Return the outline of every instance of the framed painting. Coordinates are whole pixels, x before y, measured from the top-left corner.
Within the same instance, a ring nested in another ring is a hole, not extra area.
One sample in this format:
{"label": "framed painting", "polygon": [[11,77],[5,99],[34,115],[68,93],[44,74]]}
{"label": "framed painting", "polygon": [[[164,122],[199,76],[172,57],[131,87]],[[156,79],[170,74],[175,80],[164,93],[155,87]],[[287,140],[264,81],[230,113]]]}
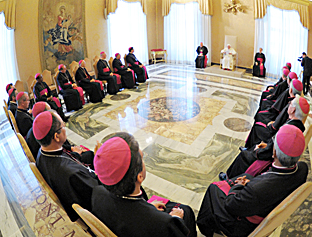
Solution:
{"label": "framed painting", "polygon": [[68,66],[73,61],[78,61],[85,58],[87,56],[86,51],[85,19],[85,0],[39,0],[39,44],[42,70],[46,69],[54,72],[54,69],[60,64],[64,64]]}

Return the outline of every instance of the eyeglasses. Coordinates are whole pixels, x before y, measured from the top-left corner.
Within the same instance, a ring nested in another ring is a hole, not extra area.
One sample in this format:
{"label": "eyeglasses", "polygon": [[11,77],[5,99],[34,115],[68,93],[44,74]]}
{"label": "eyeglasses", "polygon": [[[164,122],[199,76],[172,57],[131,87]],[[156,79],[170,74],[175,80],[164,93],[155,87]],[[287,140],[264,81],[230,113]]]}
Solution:
{"label": "eyeglasses", "polygon": [[61,130],[66,127],[65,126],[65,125],[63,125],[55,131],[55,133],[59,133],[57,132]]}

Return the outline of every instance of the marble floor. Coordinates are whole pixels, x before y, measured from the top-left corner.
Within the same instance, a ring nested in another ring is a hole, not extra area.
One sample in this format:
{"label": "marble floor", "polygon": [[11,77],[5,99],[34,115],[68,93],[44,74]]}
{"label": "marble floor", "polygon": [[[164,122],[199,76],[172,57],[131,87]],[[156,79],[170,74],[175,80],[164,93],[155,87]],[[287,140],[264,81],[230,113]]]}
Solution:
{"label": "marble floor", "polygon": [[[81,144],[91,149],[107,135],[117,131],[125,131],[134,135],[143,151],[147,172],[147,176],[143,184],[149,194],[157,194],[178,202],[188,204],[197,212],[200,206],[203,195],[209,184],[218,179],[219,171],[225,171],[239,152],[238,147],[244,143],[253,122],[253,116],[258,106],[258,100],[262,90],[269,84],[275,83],[267,79],[258,79],[247,76],[235,77],[224,75],[218,75],[215,69],[213,73],[183,65],[158,64],[147,66],[150,79],[145,83],[140,84],[137,88],[124,90],[116,95],[107,95],[100,104],[87,104],[80,110],[72,114],[66,128],[67,136],[70,141],[75,144]],[[1,140],[0,147],[1,157],[0,162],[0,205],[5,209],[5,218],[0,212],[0,236],[69,236],[75,232],[77,236],[86,235],[76,223],[71,223],[63,210],[59,209],[49,197],[37,181],[28,166],[28,162],[20,148],[17,139],[7,123],[3,123],[0,132]],[[281,236],[309,236],[312,232],[311,206],[312,197],[311,195],[284,226]],[[15,218],[17,225],[10,227],[6,224]],[[308,150],[302,158],[309,163],[309,155]],[[308,180],[312,180],[310,172]],[[4,191],[5,197],[1,196]]]}

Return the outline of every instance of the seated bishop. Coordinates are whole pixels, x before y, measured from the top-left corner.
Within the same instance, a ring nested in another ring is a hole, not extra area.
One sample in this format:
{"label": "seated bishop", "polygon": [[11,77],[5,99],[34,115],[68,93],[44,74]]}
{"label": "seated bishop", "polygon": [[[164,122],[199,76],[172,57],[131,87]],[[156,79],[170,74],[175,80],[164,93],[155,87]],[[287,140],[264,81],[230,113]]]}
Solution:
{"label": "seated bishop", "polygon": [[234,68],[234,60],[233,55],[236,55],[236,51],[232,48],[230,44],[228,44],[227,47],[220,51],[223,55],[222,64],[222,68],[225,70],[233,70]]}
{"label": "seated bishop", "polygon": [[306,181],[308,173],[308,165],[304,162],[298,162],[300,157],[304,150],[305,144],[305,139],[301,130],[293,125],[285,124],[278,132],[274,140],[273,163],[271,168],[266,172],[254,177],[247,174],[242,174],[237,176],[230,180],[226,180],[212,183],[207,190],[201,205],[197,219],[197,224],[200,230],[203,235],[212,237],[215,232],[222,233],[227,236],[248,236],[274,208],[282,202],[289,195]]}
{"label": "seated bishop", "polygon": [[117,236],[122,237],[134,236],[139,237],[151,236],[156,237],[171,237],[184,236],[193,237],[197,236],[195,225],[195,218],[192,209],[188,206],[179,203],[175,203],[160,197],[148,199],[144,189],[140,186],[146,176],[146,171],[142,152],[139,147],[138,143],[132,135],[124,132],[117,133],[108,135],[104,140],[103,144],[96,153],[94,160],[95,171],[102,184],[94,188],[92,194],[92,213],[96,216],[112,230]]}

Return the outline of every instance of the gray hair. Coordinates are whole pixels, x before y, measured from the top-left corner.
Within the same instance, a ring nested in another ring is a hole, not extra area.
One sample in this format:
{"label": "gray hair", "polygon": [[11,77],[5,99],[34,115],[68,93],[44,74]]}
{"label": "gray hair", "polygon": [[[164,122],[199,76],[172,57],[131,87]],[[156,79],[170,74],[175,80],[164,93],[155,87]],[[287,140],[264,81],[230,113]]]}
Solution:
{"label": "gray hair", "polygon": [[274,146],[276,153],[277,158],[281,164],[285,167],[293,167],[298,161],[301,155],[296,157],[292,157],[287,155],[283,152],[280,149],[278,145],[276,140],[276,136],[275,135]]}
{"label": "gray hair", "polygon": [[295,108],[295,117],[301,120],[301,121],[309,114],[305,114],[302,110],[299,103],[300,98],[301,97],[297,94],[295,99],[293,99],[290,106],[291,106]]}
{"label": "gray hair", "polygon": [[290,88],[292,89],[292,93],[295,95],[297,95],[301,96],[302,91],[298,91],[297,88],[296,90],[293,84],[293,81],[298,79],[293,79],[292,81],[291,79]]}

